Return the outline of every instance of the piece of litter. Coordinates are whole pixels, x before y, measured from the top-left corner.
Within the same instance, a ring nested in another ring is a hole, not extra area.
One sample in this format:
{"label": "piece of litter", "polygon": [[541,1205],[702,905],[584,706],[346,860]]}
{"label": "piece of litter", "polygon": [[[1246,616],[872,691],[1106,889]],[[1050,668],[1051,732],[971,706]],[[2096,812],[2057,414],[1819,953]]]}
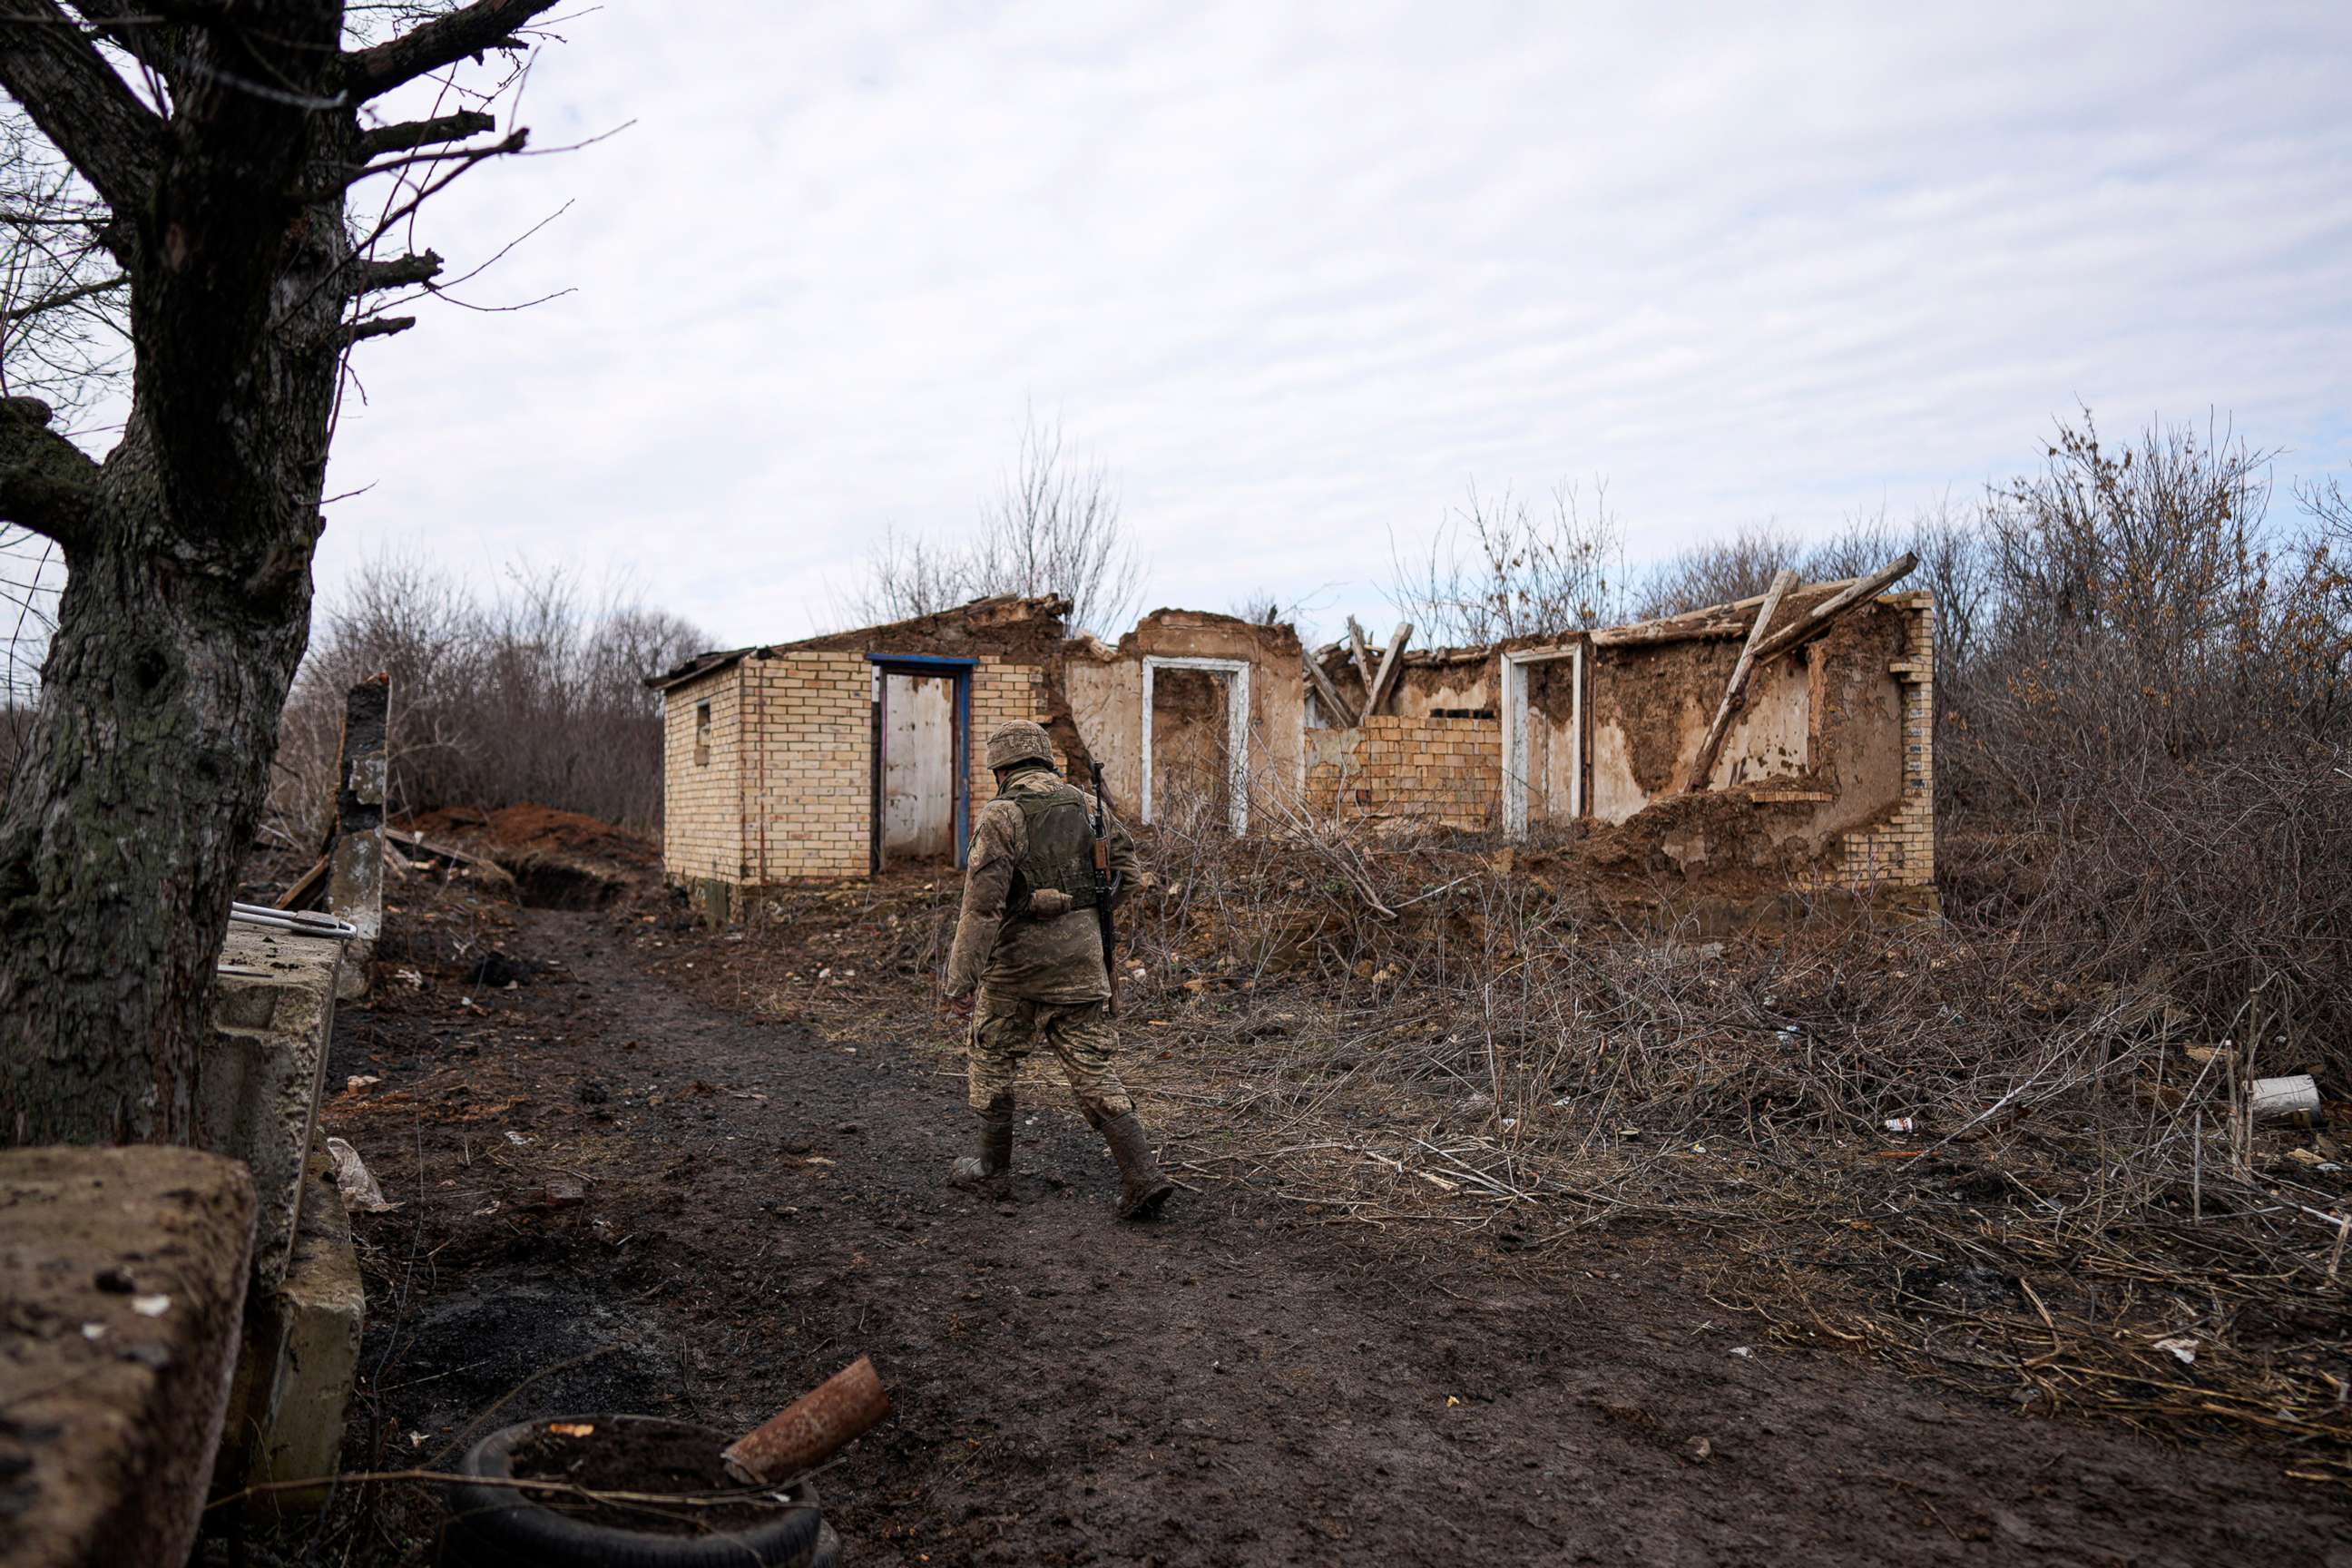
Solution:
{"label": "piece of litter", "polygon": [[593,1423],[580,1422],[555,1422],[550,1424],[548,1430],[553,1434],[569,1436],[585,1436],[593,1434],[596,1428]]}
{"label": "piece of litter", "polygon": [[91,1322],[81,1325],[81,1334],[87,1341],[94,1341],[103,1338],[109,1331],[106,1324]]}
{"label": "piece of litter", "polygon": [[163,1294],[134,1296],[131,1303],[133,1311],[142,1316],[152,1318],[161,1317],[171,1308],[172,1297]]}
{"label": "piece of litter", "polygon": [[411,1431],[407,1435],[413,1447],[421,1448],[427,1440],[427,1435],[420,1431]]}
{"label": "piece of litter", "polygon": [[2155,1348],[2168,1352],[2185,1365],[2194,1365],[2200,1342],[2192,1337],[2178,1336],[2156,1342]]}
{"label": "piece of litter", "polygon": [[347,1078],[346,1091],[356,1091],[381,1082],[381,1077],[376,1075],[352,1075]]}
{"label": "piece of litter", "polygon": [[1451,1408],[1458,1405],[1462,1403],[1457,1396],[1448,1395],[1445,1402],[1447,1407]]}
{"label": "piece of litter", "polygon": [[516,1131],[509,1130],[505,1133],[507,1140],[511,1143],[517,1146],[528,1146],[531,1140]]}
{"label": "piece of litter", "polygon": [[1743,1345],[1732,1347],[1729,1354],[1745,1359],[1752,1358],[1754,1352],[1752,1347]]}
{"label": "piece of litter", "polygon": [[326,1142],[326,1151],[334,1164],[338,1189],[349,1209],[368,1213],[388,1212],[402,1205],[386,1200],[376,1180],[365,1166],[357,1152],[347,1141],[331,1136]]}

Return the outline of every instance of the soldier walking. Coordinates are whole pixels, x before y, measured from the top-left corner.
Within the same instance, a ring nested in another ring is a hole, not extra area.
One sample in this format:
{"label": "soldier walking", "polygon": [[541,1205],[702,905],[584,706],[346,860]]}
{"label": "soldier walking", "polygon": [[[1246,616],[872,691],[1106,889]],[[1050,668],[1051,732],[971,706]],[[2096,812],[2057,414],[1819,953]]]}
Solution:
{"label": "soldier walking", "polygon": [[[1107,1141],[1121,1172],[1120,1217],[1141,1220],[1156,1215],[1174,1188],[1159,1166],[1113,1064],[1117,1035],[1110,1016],[1111,985],[1096,905],[1109,893],[1097,883],[1089,797],[1055,773],[1049,739],[1040,725],[1024,721],[1001,725],[987,740],[985,758],[1000,792],[981,812],[972,835],[961,908],[944,983],[950,1001],[969,1005],[968,1100],[980,1122],[978,1153],[956,1161],[950,1183],[974,1189],[1009,1177],[1016,1081],[1022,1059],[1041,1037],[1063,1066],[1081,1114]],[[1141,868],[1130,837],[1104,813],[1109,881],[1132,887]]]}

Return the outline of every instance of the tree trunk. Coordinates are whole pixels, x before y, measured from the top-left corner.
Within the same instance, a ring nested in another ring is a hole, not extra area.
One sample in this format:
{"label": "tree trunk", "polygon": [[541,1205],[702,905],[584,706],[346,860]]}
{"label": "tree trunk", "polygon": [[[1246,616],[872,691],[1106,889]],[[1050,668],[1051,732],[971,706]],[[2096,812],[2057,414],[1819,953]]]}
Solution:
{"label": "tree trunk", "polygon": [[131,214],[119,200],[116,246],[131,280],[134,399],[123,439],[97,470],[86,512],[61,540],[68,574],[28,744],[0,813],[0,1143],[189,1141],[200,1048],[209,1031],[214,964],[268,780],[281,707],[308,637],[313,552],[349,291],[342,189],[358,144],[357,117],[237,90],[235,83],[270,79],[324,94],[341,6],[311,0],[273,37],[196,39],[168,134],[156,149],[152,197]]}
{"label": "tree trunk", "polygon": [[[353,179],[415,168],[395,190],[401,214],[463,167],[524,144],[520,130],[487,147],[430,152],[496,126],[478,109],[360,131],[367,102],[486,52],[521,50],[517,34],[556,0],[484,0],[406,10],[415,26],[361,50],[344,49],[344,0],[149,5],[124,0],[0,0],[0,82],[99,195],[110,216],[100,232],[127,278],[133,394],[125,437],[101,467],[48,428],[49,409],[29,398],[0,398],[0,519],[40,531],[61,545],[68,574],[34,726],[0,815],[0,1143],[188,1140],[218,952],[242,858],[265,798],[282,704],[307,639],[313,548],[341,356],[351,342],[413,324],[411,317],[347,322],[351,300],[433,279],[437,257],[354,260],[344,193]],[[135,92],[116,63],[127,54],[149,86]]]}
{"label": "tree trunk", "polygon": [[[145,548],[112,527],[90,556],[72,563],[29,749],[13,779],[0,833],[0,1128],[8,1142],[188,1142],[197,1052],[208,1025],[213,969],[244,854],[266,792],[280,708],[306,639],[310,595],[307,552],[272,584],[247,584],[198,562],[159,574]],[[106,467],[110,521],[163,510],[153,471],[124,463],[129,443]]]}

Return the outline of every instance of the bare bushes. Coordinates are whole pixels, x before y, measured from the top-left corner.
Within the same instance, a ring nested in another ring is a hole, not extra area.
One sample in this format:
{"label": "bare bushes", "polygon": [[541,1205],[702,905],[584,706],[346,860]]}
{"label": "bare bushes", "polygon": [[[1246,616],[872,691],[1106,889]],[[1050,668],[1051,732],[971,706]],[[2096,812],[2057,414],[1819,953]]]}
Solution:
{"label": "bare bushes", "polygon": [[660,823],[662,723],[658,700],[642,681],[704,644],[703,635],[678,618],[616,593],[592,600],[575,577],[562,572],[511,571],[498,594],[485,599],[446,575],[414,562],[381,559],[360,571],[341,600],[322,612],[284,718],[275,802],[284,835],[299,849],[317,842],[331,790],[344,693],[354,680],[379,670],[393,678],[388,792],[394,813],[421,813],[449,805],[499,806],[530,801],[649,831]]}
{"label": "bare bushes", "polygon": [[884,623],[937,613],[977,598],[1002,595],[1067,596],[1072,627],[1114,637],[1138,606],[1145,571],[1121,521],[1118,497],[1101,464],[1079,461],[1066,452],[1059,426],[1040,426],[1033,417],[1025,426],[1015,468],[1004,477],[999,494],[983,506],[980,526],[969,542],[950,547],[887,532],[867,563],[866,582],[849,597],[849,609],[865,622]]}
{"label": "bare bushes", "polygon": [[1516,637],[1565,633],[1620,620],[1624,598],[1622,531],[1598,484],[1589,502],[1575,486],[1564,483],[1554,489],[1541,512],[1507,487],[1499,495],[1483,494],[1472,484],[1462,505],[1440,524],[1424,556],[1407,557],[1392,543],[1391,602],[1414,624],[1422,646],[1476,646]]}
{"label": "bare bushes", "polygon": [[2272,522],[2263,453],[2183,429],[2153,429],[2119,453],[2103,447],[2088,417],[2061,433],[2042,471],[1999,491],[1988,514],[1982,644],[1957,670],[1937,754],[1957,902],[1963,912],[2016,926],[2055,973],[2159,986],[2211,1026],[2227,1021],[2257,989],[2279,1010],[2279,1031],[2261,1043],[2264,1060],[2284,1068],[2318,1058],[2352,1076],[2352,865],[2340,847],[2352,840],[2352,630],[2325,495],[2309,496],[2298,528]]}
{"label": "bare bushes", "polygon": [[[1448,833],[1392,837],[1306,823],[1242,844],[1146,832],[1160,885],[1121,916],[1133,939],[1128,1019],[1188,1064],[1173,1084],[1201,1161],[1341,1220],[1456,1228],[1526,1252],[1599,1225],[1632,1238],[1654,1225],[1677,1258],[1773,1317],[1789,1337],[1843,1340],[2033,1410],[2087,1409],[2176,1427],[2290,1436],[2315,1473],[2342,1473],[2352,1425],[2331,1381],[2347,1353],[2342,1215],[2352,1212],[2352,1178],[2311,1155],[2309,1137],[2256,1130],[2246,1116],[2252,1052],[2221,1047],[2155,975],[2111,984],[2053,971],[2033,946],[1951,923],[1888,927],[1785,900],[1786,926],[1714,942],[1662,904],[1598,896],[1571,862]],[[2243,1009],[2224,1026],[2242,1043],[2273,1026]]]}

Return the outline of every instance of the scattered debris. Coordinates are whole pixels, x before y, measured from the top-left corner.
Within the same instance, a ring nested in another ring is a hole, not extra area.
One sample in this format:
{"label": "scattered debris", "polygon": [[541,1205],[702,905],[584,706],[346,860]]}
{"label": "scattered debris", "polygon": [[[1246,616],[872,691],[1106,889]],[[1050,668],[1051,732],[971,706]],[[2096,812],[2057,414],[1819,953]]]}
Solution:
{"label": "scattered debris", "polygon": [[2315,1125],[2320,1116],[2321,1105],[2316,1081],[2309,1074],[2253,1079],[2248,1107],[2256,1124],[2308,1127]]}

